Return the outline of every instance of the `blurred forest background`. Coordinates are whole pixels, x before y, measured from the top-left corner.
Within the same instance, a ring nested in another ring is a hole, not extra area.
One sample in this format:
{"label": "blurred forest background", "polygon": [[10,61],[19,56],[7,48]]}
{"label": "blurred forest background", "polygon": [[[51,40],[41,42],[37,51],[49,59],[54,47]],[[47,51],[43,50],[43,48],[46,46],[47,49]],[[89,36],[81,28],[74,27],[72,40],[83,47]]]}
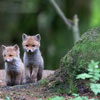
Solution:
{"label": "blurred forest background", "polygon": [[[59,62],[61,57],[63,56],[73,47],[74,43],[74,39],[72,30],[71,30],[67,27],[66,26],[63,20],[61,19],[56,10],[50,1],[51,0],[0,0],[0,45],[4,44],[5,45],[12,45],[17,43],[20,47],[21,53],[21,57],[23,56],[22,41],[22,33],[26,33],[30,35],[34,35],[39,33],[41,36],[41,50],[45,63],[45,69],[57,69],[59,66]],[[82,33],[93,27],[99,26],[100,24],[100,11],[99,13],[100,7],[100,0],[55,0],[56,2],[62,10],[67,18],[72,19],[75,14],[77,14],[79,19],[79,30],[81,36],[82,34]],[[0,62],[1,66],[0,66],[2,69],[3,63],[2,56],[0,52]]]}

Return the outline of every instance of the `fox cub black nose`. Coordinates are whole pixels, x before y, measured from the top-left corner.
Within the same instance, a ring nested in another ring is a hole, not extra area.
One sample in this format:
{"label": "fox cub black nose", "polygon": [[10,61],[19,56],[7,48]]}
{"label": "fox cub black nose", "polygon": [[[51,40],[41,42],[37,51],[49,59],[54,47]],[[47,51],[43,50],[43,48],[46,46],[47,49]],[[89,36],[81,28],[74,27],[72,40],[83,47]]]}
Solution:
{"label": "fox cub black nose", "polygon": [[28,51],[31,52],[31,50]]}

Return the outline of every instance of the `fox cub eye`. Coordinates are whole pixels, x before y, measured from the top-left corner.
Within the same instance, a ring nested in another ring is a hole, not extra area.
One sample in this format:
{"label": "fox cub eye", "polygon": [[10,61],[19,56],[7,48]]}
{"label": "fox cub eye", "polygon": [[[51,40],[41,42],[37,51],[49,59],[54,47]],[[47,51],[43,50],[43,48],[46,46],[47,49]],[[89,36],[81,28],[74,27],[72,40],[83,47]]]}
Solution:
{"label": "fox cub eye", "polygon": [[6,57],[6,55],[3,56]]}
{"label": "fox cub eye", "polygon": [[35,47],[35,45],[32,45],[32,47]]}
{"label": "fox cub eye", "polygon": [[29,45],[26,45],[27,48]]}
{"label": "fox cub eye", "polygon": [[9,55],[11,57],[14,55]]}

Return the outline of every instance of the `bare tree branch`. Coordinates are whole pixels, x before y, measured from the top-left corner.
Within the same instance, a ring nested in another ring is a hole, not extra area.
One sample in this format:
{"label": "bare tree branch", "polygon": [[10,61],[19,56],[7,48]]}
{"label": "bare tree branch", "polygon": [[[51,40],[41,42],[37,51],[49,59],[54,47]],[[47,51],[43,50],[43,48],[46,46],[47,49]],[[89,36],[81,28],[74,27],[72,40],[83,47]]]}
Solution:
{"label": "bare tree branch", "polygon": [[80,37],[79,28],[78,24],[79,20],[77,15],[75,15],[73,20],[74,24],[72,26],[73,34],[74,40],[76,43],[78,39],[79,40]]}
{"label": "bare tree branch", "polygon": [[78,24],[79,20],[77,15],[75,15],[73,20],[69,20],[64,14],[58,5],[55,1],[56,0],[50,0],[50,1],[55,8],[58,14],[62,19],[68,28],[72,29],[73,32],[74,42],[78,41],[80,37],[79,28]]}
{"label": "bare tree branch", "polygon": [[59,15],[67,26],[70,28],[72,27],[72,25],[68,19],[69,18],[66,18],[64,14],[55,1],[56,0],[50,0],[51,4],[52,3],[56,10]]}

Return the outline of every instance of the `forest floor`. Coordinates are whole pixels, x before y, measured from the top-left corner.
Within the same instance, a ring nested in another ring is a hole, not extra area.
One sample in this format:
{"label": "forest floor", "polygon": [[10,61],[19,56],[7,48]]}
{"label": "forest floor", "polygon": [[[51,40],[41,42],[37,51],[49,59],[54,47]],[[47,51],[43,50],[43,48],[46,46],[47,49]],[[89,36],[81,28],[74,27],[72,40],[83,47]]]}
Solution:
{"label": "forest floor", "polygon": [[[36,100],[40,98],[46,98],[47,93],[42,92],[45,91],[45,87],[40,87],[39,84],[37,88],[37,84],[28,84],[16,86],[10,87],[6,87],[6,85],[4,79],[4,72],[5,74],[4,70],[0,70],[0,100],[6,100],[3,98],[8,97],[12,98],[10,99],[13,100]],[[44,70],[43,75],[43,79],[50,75],[54,73],[54,71],[48,70]]]}
{"label": "forest floor", "polygon": [[[30,84],[20,85],[9,87],[8,88],[5,84],[4,77],[4,70],[0,70],[0,100],[40,100],[38,99],[43,100],[45,100],[50,97],[61,96],[63,96],[67,100],[73,97],[71,96],[69,96],[66,94],[52,93],[54,92],[49,91],[45,85],[42,85],[42,86],[37,83],[35,84]],[[49,75],[54,74],[54,71],[48,70],[44,70],[43,75],[43,79],[47,78]],[[83,94],[89,97],[90,98],[92,97],[88,95],[90,94],[85,93],[87,94]],[[4,99],[7,97],[8,97],[8,99]],[[44,82],[46,81],[41,81]]]}

